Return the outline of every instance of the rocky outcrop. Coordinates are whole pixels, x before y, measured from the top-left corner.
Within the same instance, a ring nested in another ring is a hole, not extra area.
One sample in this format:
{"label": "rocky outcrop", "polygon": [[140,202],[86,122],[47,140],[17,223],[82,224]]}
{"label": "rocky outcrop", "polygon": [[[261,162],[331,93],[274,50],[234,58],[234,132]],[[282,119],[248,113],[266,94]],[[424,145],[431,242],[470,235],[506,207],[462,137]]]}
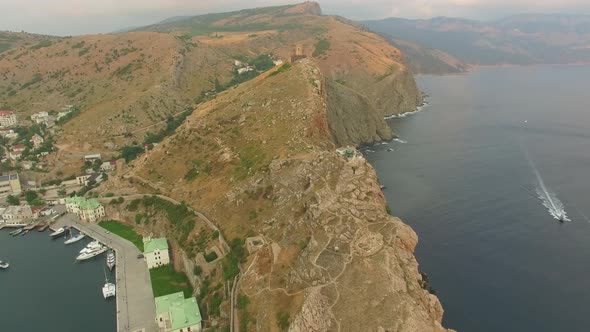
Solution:
{"label": "rocky outcrop", "polygon": [[334,80],[327,80],[326,84],[327,110],[328,124],[336,144],[342,146],[363,143],[369,143],[377,141],[391,139],[393,136],[391,129],[384,120],[382,115],[373,105],[366,96]]}
{"label": "rocky outcrop", "polygon": [[326,79],[326,96],[328,108],[328,124],[336,144],[343,146],[367,143],[391,139],[394,135],[391,129],[384,120],[385,116],[399,114],[412,111],[422,102],[422,98],[411,73],[404,68],[394,73],[386,74],[377,79],[352,74],[346,77],[337,80],[331,79]]}
{"label": "rocky outcrop", "polygon": [[[244,293],[254,299],[273,297],[283,293],[292,296],[303,294],[303,300],[292,321],[289,331],[405,331],[413,332],[446,331],[441,325],[443,311],[438,299],[421,286],[421,277],[413,252],[417,243],[417,237],[410,227],[386,213],[384,199],[374,170],[361,155],[350,158],[341,157],[332,152],[319,152],[308,162],[283,161],[290,167],[276,168],[267,176],[251,184],[255,187],[263,187],[273,182],[275,199],[286,202],[298,201],[303,204],[305,212],[298,218],[289,217],[290,213],[277,207],[277,219],[290,219],[278,236],[269,236],[269,245],[258,251],[243,276],[241,286]],[[264,321],[267,310],[271,310],[272,301],[259,303],[257,322]],[[301,243],[297,236],[304,228],[310,231],[309,241]],[[259,331],[273,330],[273,322],[258,324]],[[297,244],[297,252],[288,265],[285,259],[293,254],[293,241]],[[326,181],[333,182],[334,186],[327,186]]]}

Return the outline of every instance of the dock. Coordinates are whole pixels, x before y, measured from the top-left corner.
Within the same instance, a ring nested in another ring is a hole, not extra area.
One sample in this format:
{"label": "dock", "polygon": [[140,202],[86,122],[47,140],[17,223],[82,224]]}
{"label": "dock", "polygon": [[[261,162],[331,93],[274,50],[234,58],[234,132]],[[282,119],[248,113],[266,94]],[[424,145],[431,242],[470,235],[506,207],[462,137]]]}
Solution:
{"label": "dock", "polygon": [[29,231],[36,227],[38,225],[34,223],[31,224],[27,225],[24,228],[24,230]]}
{"label": "dock", "polygon": [[[130,242],[114,234],[109,233],[98,225],[79,221],[77,215],[67,214],[56,220],[50,229],[69,226],[106,245],[115,251],[116,259],[116,267],[115,271],[117,292],[116,298],[117,312],[117,332],[157,332],[155,304],[150,275],[146,262],[137,256],[142,253]],[[97,287],[97,297],[102,295]]]}
{"label": "dock", "polygon": [[49,226],[49,223],[45,222],[38,224],[38,231],[41,232],[45,231]]}

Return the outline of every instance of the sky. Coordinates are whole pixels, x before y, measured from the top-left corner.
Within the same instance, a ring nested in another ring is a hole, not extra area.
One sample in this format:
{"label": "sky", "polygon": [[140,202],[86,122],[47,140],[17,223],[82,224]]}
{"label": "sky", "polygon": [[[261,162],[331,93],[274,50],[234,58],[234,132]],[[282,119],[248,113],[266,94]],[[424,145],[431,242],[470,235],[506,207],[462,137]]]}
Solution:
{"label": "sky", "polygon": [[[21,31],[57,35],[74,35],[112,32],[121,29],[154,23],[172,16],[193,15],[257,7],[295,3],[299,1],[286,0],[106,0],[0,0],[0,30]],[[439,16],[461,17],[476,19],[493,19],[517,13],[561,13],[590,14],[590,0],[585,0],[318,0],[325,14],[335,14],[354,19],[379,19],[387,17],[424,18]]]}

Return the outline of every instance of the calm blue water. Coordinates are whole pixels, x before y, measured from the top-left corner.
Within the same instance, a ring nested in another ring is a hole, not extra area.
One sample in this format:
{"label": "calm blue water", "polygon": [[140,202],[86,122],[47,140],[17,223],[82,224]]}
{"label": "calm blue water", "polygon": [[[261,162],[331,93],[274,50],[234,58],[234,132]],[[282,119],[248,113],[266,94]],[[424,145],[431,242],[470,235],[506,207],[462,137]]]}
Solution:
{"label": "calm blue water", "polygon": [[[481,69],[467,75],[417,78],[420,88],[429,95],[430,106],[420,113],[400,119],[389,120],[393,129],[407,144],[396,143],[371,147],[367,157],[377,170],[392,211],[415,229],[421,239],[416,253],[422,271],[427,272],[445,310],[444,325],[462,331],[590,331],[590,223],[585,216],[590,216],[590,66],[547,66],[543,67]],[[547,185],[563,203],[572,221],[562,224],[553,219],[534,193],[535,176],[524,154],[525,149],[530,154]]]}
{"label": "calm blue water", "polygon": [[[104,273],[105,259],[104,254],[84,263],[75,263],[75,256],[90,240],[84,240],[68,246],[63,244],[64,238],[53,240],[49,237],[48,232],[40,233],[35,230],[24,236],[11,237],[5,229],[0,234],[0,259],[9,261],[11,265],[8,270],[0,270],[0,331],[24,331],[77,332],[81,331],[98,332],[116,331],[116,305],[114,300],[104,301],[101,290],[104,283]],[[111,274],[110,281],[114,278]]]}

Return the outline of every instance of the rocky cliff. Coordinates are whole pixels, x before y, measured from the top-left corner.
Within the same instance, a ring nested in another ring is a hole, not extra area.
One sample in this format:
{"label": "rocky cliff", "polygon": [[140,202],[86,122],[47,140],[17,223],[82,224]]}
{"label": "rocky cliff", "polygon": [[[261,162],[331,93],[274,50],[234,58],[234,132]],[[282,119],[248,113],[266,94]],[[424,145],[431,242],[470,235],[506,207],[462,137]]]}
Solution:
{"label": "rocky cliff", "polygon": [[[227,240],[245,239],[249,253],[241,265],[242,274],[237,284],[238,297],[245,299],[236,319],[242,331],[346,331],[444,331],[441,322],[443,311],[438,299],[425,289],[413,252],[417,242],[416,234],[398,219],[390,216],[374,170],[360,154],[343,156],[336,152],[338,141],[333,134],[338,126],[349,128],[346,136],[357,129],[359,139],[368,141],[381,138],[367,136],[354,126],[361,123],[346,117],[353,113],[351,108],[336,119],[341,122],[335,125],[333,112],[341,111],[333,104],[353,103],[368,116],[378,120],[382,116],[366,97],[349,92],[343,84],[326,87],[317,82],[330,82],[317,62],[309,59],[295,63],[290,69],[269,73],[224,93],[197,109],[175,134],[135,163],[134,177],[143,180],[137,191],[156,191],[185,202],[217,222]],[[200,280],[210,285],[223,284],[229,256],[219,265],[206,266]],[[200,235],[196,231],[179,244],[190,256],[199,255],[191,245]],[[221,325],[228,324],[229,308],[223,305],[220,317],[205,316]],[[214,294],[201,294],[201,308],[207,308],[214,299]],[[369,127],[366,132],[377,130]],[[193,178],[188,174],[199,174]]]}

